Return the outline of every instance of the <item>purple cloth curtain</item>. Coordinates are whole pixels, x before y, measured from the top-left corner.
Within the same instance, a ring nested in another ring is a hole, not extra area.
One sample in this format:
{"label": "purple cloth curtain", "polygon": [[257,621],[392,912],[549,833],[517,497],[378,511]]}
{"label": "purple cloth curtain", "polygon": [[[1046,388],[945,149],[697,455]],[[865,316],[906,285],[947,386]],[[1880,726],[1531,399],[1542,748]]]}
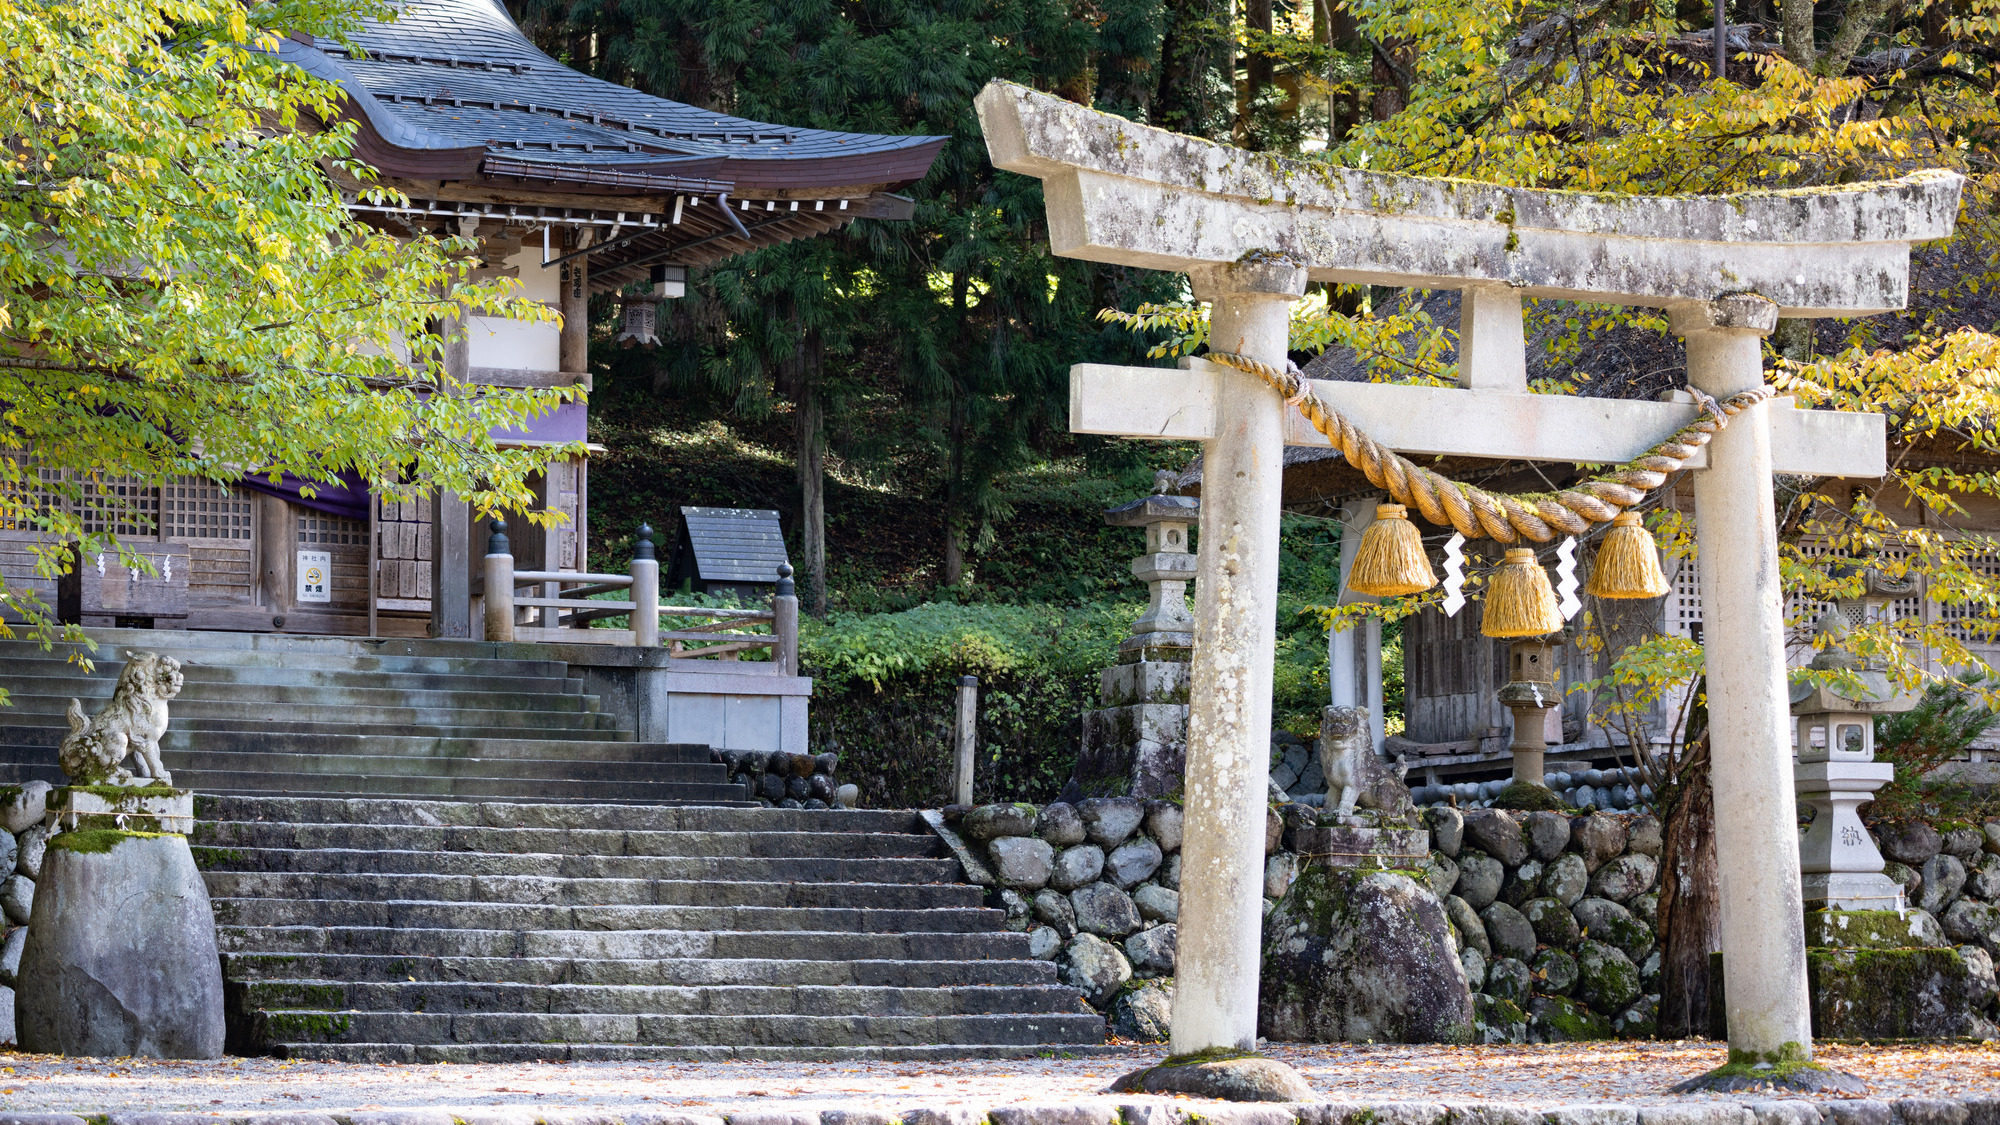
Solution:
{"label": "purple cloth curtain", "polygon": [[[364,477],[354,472],[341,472],[338,485],[307,481],[287,472],[275,483],[266,474],[243,477],[238,483],[241,487],[285,499],[308,509],[335,516],[362,521],[368,520],[372,498]],[[302,494],[302,489],[309,486],[315,494],[309,497]]]}

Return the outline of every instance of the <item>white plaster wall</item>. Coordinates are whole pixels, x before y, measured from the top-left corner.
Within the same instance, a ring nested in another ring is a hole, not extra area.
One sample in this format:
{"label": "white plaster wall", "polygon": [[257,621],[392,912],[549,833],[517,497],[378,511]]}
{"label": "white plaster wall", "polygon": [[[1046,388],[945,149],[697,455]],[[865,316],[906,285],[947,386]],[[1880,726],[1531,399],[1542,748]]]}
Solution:
{"label": "white plaster wall", "polygon": [[[468,319],[469,366],[554,372],[559,370],[559,329],[556,323],[528,323],[502,318],[476,316]],[[542,269],[540,243],[525,246],[502,264],[519,269],[520,296],[554,306],[559,299],[560,268]]]}

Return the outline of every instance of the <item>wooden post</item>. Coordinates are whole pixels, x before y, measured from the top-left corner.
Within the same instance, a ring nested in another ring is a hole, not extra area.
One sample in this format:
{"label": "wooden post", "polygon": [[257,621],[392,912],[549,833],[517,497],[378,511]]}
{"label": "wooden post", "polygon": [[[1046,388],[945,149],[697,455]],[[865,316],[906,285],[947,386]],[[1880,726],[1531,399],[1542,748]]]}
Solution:
{"label": "wooden post", "polygon": [[634,645],[640,647],[657,647],[659,643],[659,569],[652,540],[653,531],[648,524],[641,523],[630,571],[632,579],[631,600],[634,606],[630,618]]}
{"label": "wooden post", "polygon": [[498,642],[514,641],[514,562],[504,520],[496,517],[493,521],[484,560],[484,623],[486,640]]}
{"label": "wooden post", "polygon": [[954,803],[969,806],[973,801],[973,790],[978,678],[970,675],[960,677],[955,728],[955,751],[953,785]]}
{"label": "wooden post", "polygon": [[367,573],[367,606],[368,637],[372,639],[379,635],[377,605],[379,593],[379,527],[380,495],[370,490],[369,503]]}
{"label": "wooden post", "polygon": [[776,640],[772,656],[781,674],[791,676],[798,675],[798,624],[799,604],[793,579],[794,569],[788,564],[781,564],[777,572],[779,577],[774,589],[772,633]]}

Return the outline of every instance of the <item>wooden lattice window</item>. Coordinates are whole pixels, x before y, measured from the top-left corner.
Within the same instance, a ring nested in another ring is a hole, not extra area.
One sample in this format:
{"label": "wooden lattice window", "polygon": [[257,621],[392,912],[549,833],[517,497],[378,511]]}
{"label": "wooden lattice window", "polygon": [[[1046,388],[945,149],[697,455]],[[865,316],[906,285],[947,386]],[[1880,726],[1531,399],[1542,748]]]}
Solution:
{"label": "wooden lattice window", "polygon": [[84,531],[91,533],[108,533],[120,536],[154,536],[159,526],[160,490],[158,486],[139,477],[84,478],[78,508]]}
{"label": "wooden lattice window", "polygon": [[248,496],[230,486],[192,476],[175,476],[162,488],[162,514],[165,537],[174,539],[231,540],[249,541],[252,535],[252,505]]}
{"label": "wooden lattice window", "polygon": [[297,521],[298,543],[302,545],[314,544],[367,546],[368,529],[367,522],[315,513],[299,516]]}

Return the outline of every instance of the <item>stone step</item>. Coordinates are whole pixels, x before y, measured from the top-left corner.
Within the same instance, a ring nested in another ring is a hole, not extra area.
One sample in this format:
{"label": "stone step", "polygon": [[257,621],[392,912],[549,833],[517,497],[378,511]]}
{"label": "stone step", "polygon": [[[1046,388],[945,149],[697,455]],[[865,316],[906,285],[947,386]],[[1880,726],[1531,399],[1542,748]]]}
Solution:
{"label": "stone step", "polygon": [[[941,840],[900,833],[842,832],[748,832],[542,828],[497,828],[480,826],[354,825],[331,823],[302,824],[278,822],[212,821],[197,821],[190,842],[215,847],[311,849],[330,848],[373,850],[666,857],[849,858],[936,858],[945,854]],[[207,816],[198,802],[197,817]]]}
{"label": "stone step", "polygon": [[[208,822],[281,822],[303,827],[311,825],[499,828],[514,829],[577,829],[628,832],[730,832],[768,837],[794,834],[849,833],[906,835],[926,850],[894,853],[924,856],[945,854],[919,813],[908,810],[806,810],[679,807],[646,808],[509,802],[477,803],[371,799],[359,800],[259,796],[227,797],[196,794],[197,819]],[[699,745],[640,743],[637,748],[682,746],[690,756],[707,754]],[[500,851],[522,852],[535,850],[496,836]],[[592,846],[616,844],[611,837],[590,840]],[[744,851],[670,854],[752,854]],[[749,841],[732,839],[724,844],[744,847]],[[810,846],[825,846],[829,841],[812,839]],[[592,854],[629,854],[616,849]],[[317,838],[308,847],[328,846]],[[437,845],[427,842],[419,846],[432,851]],[[574,855],[571,849],[552,849]]]}
{"label": "stone step", "polygon": [[958,877],[958,865],[951,859],[892,858],[872,859],[832,859],[821,857],[679,857],[484,853],[401,850],[234,848],[195,845],[195,862],[206,871],[459,876],[529,876],[545,878],[847,883],[946,883]]}
{"label": "stone step", "polygon": [[357,982],[287,979],[250,982],[243,986],[239,1003],[271,1014],[290,1010],[393,1014],[455,1015],[459,1014],[625,1016],[679,1016],[928,1017],[965,1015],[1077,1013],[1077,991],[1062,985],[909,987],[850,985],[824,986],[803,984],[670,986],[472,982]]}
{"label": "stone step", "polygon": [[402,905],[407,903],[571,907],[657,906],[790,908],[912,911],[979,908],[984,901],[980,887],[962,884],[867,883],[810,881],[780,882],[733,880],[668,880],[476,875],[388,874],[313,874],[213,871],[204,873],[209,895],[216,900],[275,900],[293,898]]}
{"label": "stone step", "polygon": [[[278,706],[262,703],[177,697],[170,704],[171,728],[222,730],[280,730],[323,725],[336,734],[344,727],[397,728],[495,728],[562,731],[567,738],[573,731],[615,730],[611,716],[593,710],[541,708],[499,709],[481,706],[432,708],[321,705],[304,698]],[[67,696],[16,697],[0,714],[0,727],[48,727],[66,730]],[[95,712],[95,706],[85,705],[86,714]]]}
{"label": "stone step", "polygon": [[[59,644],[45,652],[36,641],[0,640],[0,660],[41,661],[77,669],[78,673],[115,678],[130,651],[158,652],[204,666],[287,666],[292,668],[401,673],[461,673],[469,669],[513,676],[565,676],[568,668],[563,661],[538,657],[499,656],[500,648],[479,643],[409,639],[371,642],[357,639],[161,630],[104,630],[93,628],[87,632],[100,643],[95,653],[80,645]],[[73,652],[91,659],[96,667],[88,674],[67,660]]]}
{"label": "stone step", "polygon": [[523,957],[445,957],[350,954],[288,954],[247,952],[224,954],[224,972],[232,982],[305,979],[346,982],[494,982],[536,985],[701,986],[715,985],[796,986],[846,986],[918,988],[1051,985],[1058,980],[1055,963],[1039,960],[782,960],[758,958],[657,958],[623,959]]}
{"label": "stone step", "polygon": [[776,1063],[827,1063],[871,1061],[886,1063],[953,1063],[962,1059],[1069,1059],[1128,1052],[1132,1046],[1101,1043],[947,1043],[925,1047],[639,1047],[601,1043],[277,1043],[271,1047],[275,1057],[320,1063],[615,1063],[697,1063],[703,1061],[772,1061]]}
{"label": "stone step", "polygon": [[538,931],[647,931],[670,930],[733,931],[826,931],[891,935],[916,931],[978,933],[1000,925],[1003,911],[977,907],[917,908],[654,905],[586,905],[274,898],[213,898],[212,905],[218,926],[255,927],[319,926]]}
{"label": "stone step", "polygon": [[689,958],[858,961],[866,960],[943,961],[1028,958],[1028,935],[1004,930],[977,932],[935,932],[928,929],[883,933],[806,931],[596,930],[497,930],[304,924],[253,927],[219,923],[217,940],[224,953],[261,953],[279,955],[326,954],[456,958],[519,958],[615,960]]}
{"label": "stone step", "polygon": [[575,1043],[679,1047],[689,1045],[812,1047],[843,1046],[920,1046],[947,1043],[1014,1044],[1095,1044],[1103,1038],[1103,1019],[1095,1014],[1061,1013],[926,1016],[724,1015],[630,1015],[503,1013],[449,1014],[286,1010],[256,1013],[258,1038],[278,1042],[445,1044],[492,1043],[540,1044]]}
{"label": "stone step", "polygon": [[[326,706],[373,706],[448,710],[461,709],[598,711],[599,699],[583,693],[521,692],[458,690],[421,690],[398,687],[394,678],[385,678],[373,687],[319,687],[308,689],[282,684],[250,683],[233,684],[189,683],[177,699],[288,706],[296,701]],[[109,697],[109,689],[98,695],[86,697],[78,691],[79,681],[43,676],[30,683],[20,679],[8,681],[9,689],[23,698],[53,698],[65,705],[72,696],[84,702],[86,711],[94,711],[93,702]]]}
{"label": "stone step", "polygon": [[[559,772],[546,777],[504,778],[352,773],[301,775],[264,772],[222,772],[178,769],[170,756],[166,763],[177,785],[208,795],[273,796],[345,800],[369,798],[499,802],[535,801],[595,805],[621,801],[646,804],[755,807],[739,785],[642,780],[656,775],[658,768],[635,764],[625,780],[571,781]],[[685,770],[707,768],[686,766]]]}
{"label": "stone step", "polygon": [[727,767],[707,761],[704,747],[697,762],[688,751],[655,749],[639,755],[632,752],[640,743],[607,744],[625,751],[623,755],[570,756],[576,744],[550,739],[501,739],[437,740],[428,747],[423,739],[313,735],[305,745],[296,747],[284,736],[264,737],[207,732],[192,740],[203,749],[189,750],[162,742],[163,760],[169,770],[217,774],[252,774],[321,779],[349,776],[387,778],[400,776],[434,778],[542,779],[581,783],[652,779],[662,782],[727,786]]}
{"label": "stone step", "polygon": [[[259,666],[182,664],[183,696],[220,698],[245,689],[288,689],[293,692],[394,687],[403,691],[477,695],[584,695],[582,680],[561,675],[539,676],[507,676],[476,670],[452,673],[356,671],[352,670],[295,668],[283,665]],[[73,668],[52,662],[15,671],[0,669],[0,675],[24,695],[74,695],[80,698],[108,698],[115,685],[115,675],[78,676]]]}
{"label": "stone step", "polygon": [[916,1046],[892,1045],[783,1047],[773,1046],[653,1046],[569,1043],[537,1044],[500,1044],[300,1043],[271,1044],[272,1054],[291,1060],[388,1064],[487,1064],[541,1062],[712,1061],[733,1060],[796,1061],[801,1062],[868,1061],[949,1062],[973,1059],[1014,1059],[1083,1057],[1128,1052],[1129,1045],[1092,1042],[1009,1044],[958,1043]]}

